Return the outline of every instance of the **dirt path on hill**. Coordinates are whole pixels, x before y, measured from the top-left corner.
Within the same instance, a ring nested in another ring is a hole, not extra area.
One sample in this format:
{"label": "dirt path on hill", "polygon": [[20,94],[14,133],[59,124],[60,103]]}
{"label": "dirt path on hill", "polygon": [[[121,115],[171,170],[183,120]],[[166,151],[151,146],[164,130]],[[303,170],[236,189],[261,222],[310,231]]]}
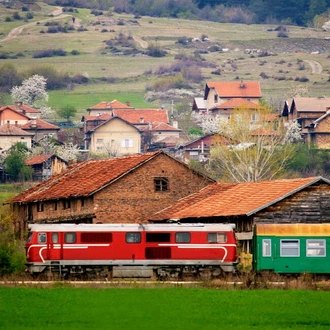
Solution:
{"label": "dirt path on hill", "polygon": [[[57,7],[57,9],[50,14],[54,16],[47,19],[46,19],[38,21],[25,24],[21,26],[17,27],[10,31],[8,35],[4,38],[0,40],[0,43],[6,41],[11,40],[15,38],[20,34],[22,33],[22,31],[28,27],[35,25],[39,23],[50,21],[56,19],[60,19],[65,17],[72,16],[72,15],[67,14],[63,14],[62,9],[62,7]],[[80,24],[80,20],[76,18],[75,21],[75,26],[79,26]]]}
{"label": "dirt path on hill", "polygon": [[139,37],[135,36],[133,36],[134,41],[138,42],[142,48],[146,49],[147,47],[148,49],[148,43]]}
{"label": "dirt path on hill", "polygon": [[308,63],[310,66],[312,70],[312,73],[319,74],[321,74],[323,70],[323,69],[322,65],[318,62],[309,60],[304,60],[304,62]]}

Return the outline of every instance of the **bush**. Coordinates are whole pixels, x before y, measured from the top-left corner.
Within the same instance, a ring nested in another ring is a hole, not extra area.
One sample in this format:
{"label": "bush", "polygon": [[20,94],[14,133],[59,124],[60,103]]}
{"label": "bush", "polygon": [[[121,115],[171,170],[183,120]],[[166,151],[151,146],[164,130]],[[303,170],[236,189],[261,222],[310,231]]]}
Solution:
{"label": "bush", "polygon": [[11,22],[13,20],[11,18],[7,16],[5,19],[5,22]]}
{"label": "bush", "polygon": [[28,21],[28,19],[33,19],[34,17],[32,13],[27,13],[25,17]]}
{"label": "bush", "polygon": [[21,20],[22,18],[19,14],[18,12],[14,12],[12,16],[14,20]]}
{"label": "bush", "polygon": [[78,55],[81,53],[77,50],[72,50],[70,53],[70,54],[76,56],[74,55]]}
{"label": "bush", "polygon": [[159,46],[155,45],[149,45],[147,50],[146,54],[151,57],[164,57],[167,53],[166,51],[162,50],[161,49]]}

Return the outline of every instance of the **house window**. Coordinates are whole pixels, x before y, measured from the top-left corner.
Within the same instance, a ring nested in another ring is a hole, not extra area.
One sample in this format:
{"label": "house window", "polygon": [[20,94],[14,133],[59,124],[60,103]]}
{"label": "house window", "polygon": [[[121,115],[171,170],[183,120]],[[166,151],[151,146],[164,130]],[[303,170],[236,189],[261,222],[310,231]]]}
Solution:
{"label": "house window", "polygon": [[141,234],[138,232],[130,232],[126,233],[126,242],[129,243],[140,243],[141,241]]}
{"label": "house window", "polygon": [[37,212],[43,212],[44,210],[44,203],[40,202],[38,202],[37,205]]}
{"label": "house window", "polygon": [[259,117],[258,114],[254,113],[252,114],[251,115],[251,121],[253,122],[257,121]]}
{"label": "house window", "polygon": [[56,200],[53,204],[53,210],[56,211],[58,206],[58,204]]}
{"label": "house window", "polygon": [[83,197],[81,200],[81,207],[84,207],[85,203],[85,199]]}
{"label": "house window", "polygon": [[99,143],[103,143],[104,139],[97,139],[96,142]]}
{"label": "house window", "polygon": [[67,232],[69,233],[65,233],[65,235],[64,239],[65,243],[76,243],[76,233],[72,232]]}
{"label": "house window", "polygon": [[188,232],[178,232],[177,234],[176,232],[175,239],[177,243],[189,243],[190,241],[190,233]]}
{"label": "house window", "polygon": [[189,158],[192,159],[197,160],[199,159],[199,155],[198,151],[190,151],[189,154]]}
{"label": "house window", "polygon": [[63,209],[67,209],[71,208],[71,201],[69,200],[64,200],[63,203]]}
{"label": "house window", "polygon": [[300,249],[299,240],[293,239],[295,240],[281,240],[280,243],[280,256],[283,257],[299,257],[300,255]]}
{"label": "house window", "polygon": [[306,256],[311,257],[325,257],[326,255],[326,242],[324,239],[310,240],[308,240],[310,239],[306,240]]}
{"label": "house window", "polygon": [[227,239],[227,237],[226,233],[220,232],[218,233],[208,233],[207,236],[207,242],[210,243],[226,243]]}
{"label": "house window", "polygon": [[101,151],[105,148],[101,147],[97,147],[98,152],[99,151]]}
{"label": "house window", "polygon": [[168,178],[164,177],[159,177],[161,178],[155,178],[154,181],[155,191],[168,191],[169,189],[168,184],[169,186]]}
{"label": "house window", "polygon": [[263,239],[262,242],[262,256],[265,257],[271,257],[271,239]]}
{"label": "house window", "polygon": [[121,141],[121,147],[125,148],[129,148],[133,147],[133,139],[127,138],[123,139]]}
{"label": "house window", "polygon": [[214,102],[217,103],[218,101],[218,96],[216,93],[214,96]]}

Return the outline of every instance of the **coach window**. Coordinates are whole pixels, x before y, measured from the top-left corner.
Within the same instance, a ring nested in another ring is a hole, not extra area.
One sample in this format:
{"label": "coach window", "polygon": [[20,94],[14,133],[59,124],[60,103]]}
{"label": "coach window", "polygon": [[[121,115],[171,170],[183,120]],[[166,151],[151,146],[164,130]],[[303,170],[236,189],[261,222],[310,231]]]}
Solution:
{"label": "coach window", "polygon": [[58,242],[58,233],[52,233],[52,242],[53,244],[57,244]]}
{"label": "coach window", "polygon": [[190,243],[190,233],[188,232],[179,232],[177,233],[176,233],[175,237],[176,243]]}
{"label": "coach window", "polygon": [[220,232],[218,233],[208,233],[207,236],[207,242],[210,243],[226,243],[227,239],[227,237],[226,233]]}
{"label": "coach window", "polygon": [[299,240],[281,240],[280,243],[280,256],[283,257],[299,257],[300,255],[300,247]]}
{"label": "coach window", "polygon": [[263,239],[262,242],[262,256],[265,257],[271,257],[271,239]]}
{"label": "coach window", "polygon": [[308,240],[310,239],[306,240],[306,256],[311,257],[325,257],[326,255],[326,242],[324,239],[310,240]]}
{"label": "coach window", "polygon": [[46,233],[38,233],[38,243],[43,244],[47,242],[47,238]]}
{"label": "coach window", "polygon": [[129,243],[140,243],[141,241],[141,234],[138,232],[130,232],[126,233],[126,242]]}
{"label": "coach window", "polygon": [[65,237],[64,239],[65,243],[76,243],[76,233],[70,232],[66,233],[65,232]]}

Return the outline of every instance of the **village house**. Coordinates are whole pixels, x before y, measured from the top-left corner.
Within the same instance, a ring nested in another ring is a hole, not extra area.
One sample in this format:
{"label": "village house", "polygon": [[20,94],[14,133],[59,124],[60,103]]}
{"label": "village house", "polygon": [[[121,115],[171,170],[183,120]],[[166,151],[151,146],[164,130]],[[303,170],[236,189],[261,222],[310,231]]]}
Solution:
{"label": "village house", "polygon": [[34,143],[38,143],[38,142],[46,137],[51,137],[55,139],[57,139],[60,128],[59,126],[49,123],[41,119],[37,118],[31,118],[33,119],[29,119],[26,123],[21,125],[20,128],[27,132],[33,134],[33,141]]}
{"label": "village house", "polygon": [[322,148],[328,148],[330,141],[330,131],[327,127],[328,121],[326,114],[330,109],[330,98],[322,97],[317,98],[313,97],[296,97],[290,100],[286,100],[281,113],[281,116],[284,120],[285,124],[295,120],[301,125],[303,140],[306,143],[313,143]]}
{"label": "village house", "polygon": [[23,192],[7,202],[11,204],[13,214],[12,218],[16,229],[22,236],[29,223],[136,223],[145,222],[154,213],[173,204],[182,198],[198,191],[215,181],[191,169],[186,165],[163,151],[148,153],[104,160],[91,160],[70,166],[67,170]]}
{"label": "village house", "polygon": [[103,114],[108,114],[112,115],[112,111],[115,109],[122,109],[126,110],[133,109],[135,108],[131,107],[129,102],[126,102],[126,104],[120,102],[116,100],[114,100],[109,102],[107,101],[103,101],[87,109],[87,112],[88,110],[90,116],[97,116]]}
{"label": "village house", "polygon": [[204,188],[200,191],[184,198],[175,204],[156,213],[149,217],[149,222],[169,222],[167,221],[186,223],[234,223],[236,227],[236,235],[243,252],[250,253],[254,223],[330,223],[330,181],[321,177],[311,177],[309,178],[280,180],[231,184],[215,183]]}
{"label": "village house", "polygon": [[206,84],[203,98],[199,97],[194,99],[192,110],[198,113],[212,113],[213,116],[218,115],[224,118],[229,119],[232,111],[238,108],[255,109],[259,108],[259,102],[262,97],[262,95],[259,82],[249,81],[236,81],[232,82],[207,82]]}
{"label": "village house", "polygon": [[32,176],[33,181],[41,181],[46,180],[52,176],[56,175],[66,170],[68,166],[68,162],[64,160],[58,156],[54,154],[47,154],[41,155],[34,156],[26,160],[25,164],[33,168],[33,173],[33,178]]}
{"label": "village house", "polygon": [[19,142],[24,144],[27,148],[31,148],[32,144],[32,139],[34,134],[28,132],[20,128],[17,124],[13,125],[8,123],[5,125],[0,125],[0,152],[3,152],[10,149],[12,146]]}
{"label": "village house", "polygon": [[120,117],[115,116],[110,118],[96,127],[87,131],[85,134],[85,149],[89,150],[89,152],[100,153],[105,153],[109,156],[115,157],[132,154],[140,153],[141,149],[141,132],[136,127]]}
{"label": "village house", "polygon": [[11,124],[15,124],[16,120],[18,124],[23,124],[25,123],[27,119],[34,118],[40,118],[41,114],[41,111],[39,110],[24,104],[21,102],[17,102],[13,105],[7,105],[0,107],[0,125],[6,124],[8,120],[9,120]]}

